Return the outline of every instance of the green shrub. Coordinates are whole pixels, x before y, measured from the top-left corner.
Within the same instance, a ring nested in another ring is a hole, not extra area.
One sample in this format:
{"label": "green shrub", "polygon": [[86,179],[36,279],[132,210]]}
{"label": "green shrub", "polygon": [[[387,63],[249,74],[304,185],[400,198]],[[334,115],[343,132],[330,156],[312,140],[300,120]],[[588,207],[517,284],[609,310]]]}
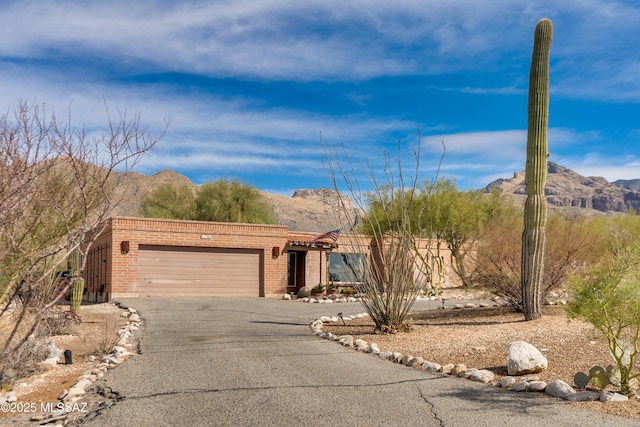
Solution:
{"label": "green shrub", "polygon": [[636,246],[628,249],[622,249],[612,257],[610,262],[602,267],[592,269],[586,277],[574,277],[570,285],[574,298],[568,307],[568,317],[583,319],[592,324],[607,340],[610,351],[620,375],[620,387],[622,392],[631,397],[634,393],[631,386],[634,378],[639,377],[640,373],[632,374],[635,358],[638,353],[640,330],[640,295],[638,291],[640,284],[640,247]]}

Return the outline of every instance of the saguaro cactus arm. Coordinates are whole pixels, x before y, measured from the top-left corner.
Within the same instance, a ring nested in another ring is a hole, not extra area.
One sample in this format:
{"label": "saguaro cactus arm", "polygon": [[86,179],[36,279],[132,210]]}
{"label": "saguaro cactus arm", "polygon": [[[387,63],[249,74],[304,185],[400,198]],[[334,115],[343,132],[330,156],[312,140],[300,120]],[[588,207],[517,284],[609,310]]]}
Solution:
{"label": "saguaro cactus arm", "polygon": [[548,139],[549,82],[550,52],[553,29],[551,21],[545,17],[537,23],[534,35],[534,43],[530,73],[528,110],[527,157],[526,163],[525,180],[528,196],[525,204],[523,237],[522,242],[522,265],[521,280],[525,320],[532,320],[542,317],[541,293],[544,268],[545,230],[547,214],[547,205],[544,193],[547,174]]}

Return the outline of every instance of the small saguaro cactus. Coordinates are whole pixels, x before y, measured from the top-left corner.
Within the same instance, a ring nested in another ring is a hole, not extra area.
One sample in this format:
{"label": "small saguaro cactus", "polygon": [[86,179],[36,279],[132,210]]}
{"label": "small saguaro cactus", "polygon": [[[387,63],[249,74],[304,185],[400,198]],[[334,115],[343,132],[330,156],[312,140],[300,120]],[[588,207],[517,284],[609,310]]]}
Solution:
{"label": "small saguaro cactus", "polygon": [[527,195],[524,213],[524,230],[522,239],[521,280],[523,305],[525,320],[533,320],[542,317],[541,291],[544,266],[545,232],[547,213],[547,204],[544,193],[547,174],[548,140],[549,78],[550,52],[553,28],[550,19],[544,18],[537,23],[534,34],[534,42],[530,72],[529,85],[528,112],[527,153],[525,176]]}
{"label": "small saguaro cactus", "polygon": [[72,285],[71,290],[70,300],[71,306],[71,310],[76,316],[79,312],[82,301],[84,290],[85,282],[83,278],[77,278]]}

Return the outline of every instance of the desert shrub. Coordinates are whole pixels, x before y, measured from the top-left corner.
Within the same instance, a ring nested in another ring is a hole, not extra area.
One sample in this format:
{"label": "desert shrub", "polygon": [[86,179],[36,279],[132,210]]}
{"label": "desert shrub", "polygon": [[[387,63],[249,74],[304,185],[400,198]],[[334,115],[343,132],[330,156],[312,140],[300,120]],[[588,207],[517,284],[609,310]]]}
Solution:
{"label": "desert shrub", "polygon": [[73,325],[79,323],[79,317],[75,316],[71,311],[56,308],[47,311],[42,323],[42,333],[48,335],[62,335],[70,333]]}
{"label": "desert shrub", "polygon": [[[554,213],[548,217],[547,225],[542,290],[543,301],[551,292],[565,290],[570,276],[577,274],[599,261],[603,241],[594,230],[602,228],[594,225],[598,221],[583,217],[570,219],[558,213]],[[487,228],[477,247],[476,264],[473,276],[476,285],[487,289],[515,308],[520,309],[522,305],[522,292],[520,280],[522,234],[523,228],[522,219],[519,214],[501,217]]]}
{"label": "desert shrub", "polygon": [[90,336],[88,338],[92,345],[93,349],[93,355],[101,357],[112,352],[113,348],[118,344],[120,337],[118,334],[114,333],[116,320],[104,320],[104,327],[101,332]]}
{"label": "desert shrub", "polygon": [[[420,156],[419,147],[414,153],[416,161],[412,177],[403,172],[400,149],[397,158],[393,159],[383,151],[383,161],[376,165],[368,159],[362,159],[359,163],[362,170],[355,166],[346,153],[341,157],[335,149],[325,146],[330,176],[335,190],[339,191],[338,180],[340,176],[349,191],[354,207],[342,206],[342,215],[336,222],[349,225],[343,226],[343,232],[340,236],[342,252],[346,254],[346,282],[352,283],[360,296],[360,302],[374,323],[377,331],[391,333],[406,330],[411,326],[404,320],[420,293],[429,286],[431,272],[429,264],[425,262],[416,239],[420,234],[420,227],[411,218],[416,209]],[[359,262],[362,254],[369,254],[365,262]],[[365,186],[372,190],[364,191]]]}
{"label": "desert shrub", "polygon": [[634,395],[630,384],[631,380],[640,376],[640,373],[632,373],[635,357],[637,356],[640,333],[640,294],[638,290],[640,286],[640,247],[636,245],[630,248],[621,250],[604,265],[591,269],[586,277],[575,276],[571,282],[570,288],[574,298],[568,307],[568,317],[582,319],[592,324],[606,339],[620,375],[620,389],[627,395]]}
{"label": "desert shrub", "polygon": [[48,357],[48,341],[40,338],[33,338],[26,341],[24,345],[16,352],[9,356],[7,362],[11,367],[10,371],[5,373],[6,377],[2,379],[5,384],[10,380],[14,378],[26,377],[38,371],[38,363],[42,362]]}

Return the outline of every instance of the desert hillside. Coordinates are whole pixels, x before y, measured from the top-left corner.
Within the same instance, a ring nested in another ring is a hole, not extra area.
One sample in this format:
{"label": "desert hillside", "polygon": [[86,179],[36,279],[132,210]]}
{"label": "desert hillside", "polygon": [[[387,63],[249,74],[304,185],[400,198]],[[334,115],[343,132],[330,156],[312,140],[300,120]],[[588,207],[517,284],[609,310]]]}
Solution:
{"label": "desert hillside", "polygon": [[[588,215],[609,212],[625,212],[631,210],[640,211],[640,179],[632,180],[622,180],[611,183],[601,177],[586,177],[553,162],[549,162],[547,185],[545,191],[550,208],[565,211],[572,215]],[[298,189],[290,197],[262,192],[265,199],[275,212],[277,222],[288,227],[291,231],[322,232],[338,228],[347,227],[346,220],[339,220],[345,216],[339,214],[343,205],[349,210],[354,209],[348,197],[326,188],[319,189]],[[187,177],[170,170],[165,170],[150,176],[132,172],[126,178],[123,202],[114,213],[124,216],[140,216],[140,201],[156,187],[169,183],[196,186]],[[524,171],[514,173],[513,178],[496,180],[486,186],[486,191],[496,188],[520,201],[526,199],[526,189],[524,181]]]}
{"label": "desert hillside", "polygon": [[[632,210],[640,213],[640,179],[636,180],[618,181],[610,183],[603,177],[585,177],[569,169],[552,162],[548,162],[548,173],[545,194],[550,207],[570,209],[577,214],[588,214],[592,211],[601,212],[626,212]],[[502,193],[512,195],[517,199],[526,199],[525,172],[515,172],[513,177],[509,179],[500,179],[492,182],[486,187],[487,191],[497,187]]]}

